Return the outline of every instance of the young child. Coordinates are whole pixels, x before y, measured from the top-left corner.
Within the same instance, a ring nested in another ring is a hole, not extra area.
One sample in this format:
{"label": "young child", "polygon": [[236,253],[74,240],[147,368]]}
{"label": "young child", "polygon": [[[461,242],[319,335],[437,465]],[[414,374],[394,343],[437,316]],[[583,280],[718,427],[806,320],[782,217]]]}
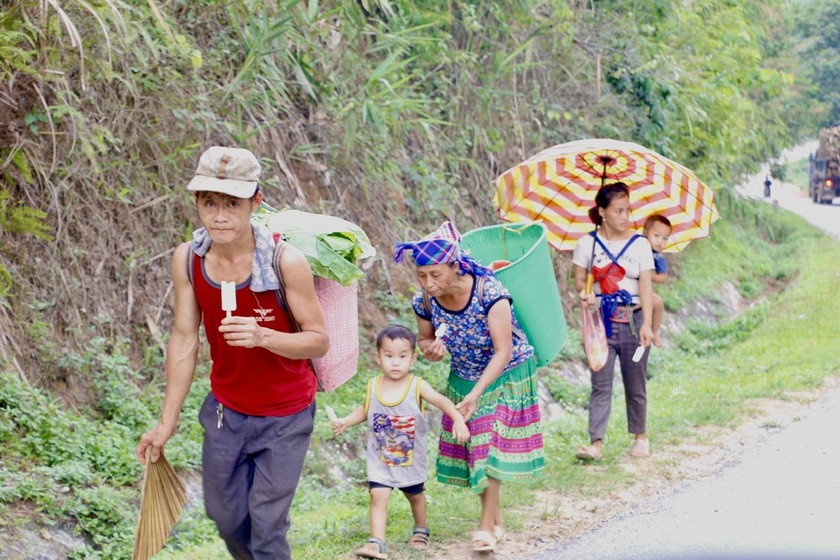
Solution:
{"label": "young child", "polygon": [[[666,217],[659,214],[653,214],[646,219],[643,228],[643,234],[648,240],[653,251],[654,265],[655,269],[651,279],[655,283],[663,284],[667,282],[668,276],[667,261],[661,253],[666,244],[672,229],[671,223]],[[654,345],[661,348],[662,344],[659,334],[659,329],[661,325],[664,312],[664,304],[660,295],[653,294],[652,328]]]}
{"label": "young child", "polygon": [[398,487],[402,491],[410,503],[414,519],[414,529],[408,545],[416,549],[427,549],[429,541],[424,484],[427,477],[426,454],[428,423],[424,415],[424,402],[428,402],[441,410],[453,420],[453,432],[459,444],[468,441],[470,434],[463,417],[452,401],[436,391],[425,381],[410,374],[410,370],[415,361],[416,335],[403,326],[391,325],[381,331],[376,338],[376,361],[383,373],[368,381],[364,404],[358,407],[349,415],[331,422],[333,433],[338,436],[348,427],[367,421],[369,429],[367,452],[367,475],[371,501],[370,510],[371,537],[354,554],[363,558],[385,559],[386,555],[385,533],[388,500],[393,489]]}

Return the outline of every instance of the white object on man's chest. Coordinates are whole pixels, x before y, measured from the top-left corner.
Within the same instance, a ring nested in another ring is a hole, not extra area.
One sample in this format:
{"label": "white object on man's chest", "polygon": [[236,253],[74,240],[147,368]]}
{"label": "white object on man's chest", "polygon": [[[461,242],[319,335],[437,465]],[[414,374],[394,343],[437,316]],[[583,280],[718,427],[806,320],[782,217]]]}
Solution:
{"label": "white object on man's chest", "polygon": [[236,286],[235,282],[222,281],[221,284],[222,306],[222,310],[226,312],[227,318],[231,318],[231,312],[236,310],[237,306],[236,299]]}

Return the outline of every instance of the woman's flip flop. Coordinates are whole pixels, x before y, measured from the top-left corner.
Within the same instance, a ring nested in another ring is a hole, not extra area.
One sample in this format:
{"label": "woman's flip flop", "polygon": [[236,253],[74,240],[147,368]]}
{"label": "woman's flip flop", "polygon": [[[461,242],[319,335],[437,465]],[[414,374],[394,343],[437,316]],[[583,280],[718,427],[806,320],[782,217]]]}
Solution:
{"label": "woman's flip flop", "polygon": [[491,552],[495,551],[497,540],[495,536],[487,531],[480,530],[473,533],[471,547],[473,552]]}
{"label": "woman's flip flop", "polygon": [[493,534],[496,539],[497,544],[501,542],[505,538],[506,534],[504,527],[497,525],[494,526]]}
{"label": "woman's flip flop", "polygon": [[587,446],[585,445],[579,448],[576,453],[576,458],[584,460],[589,460],[596,461],[601,459],[602,455],[602,451],[599,447],[592,445]]}

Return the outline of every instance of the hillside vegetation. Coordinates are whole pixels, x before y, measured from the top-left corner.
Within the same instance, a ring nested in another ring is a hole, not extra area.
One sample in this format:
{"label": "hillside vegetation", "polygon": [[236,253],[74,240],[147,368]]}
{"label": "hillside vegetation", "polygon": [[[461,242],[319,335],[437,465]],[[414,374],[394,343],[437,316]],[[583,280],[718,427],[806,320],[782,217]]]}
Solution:
{"label": "hillside vegetation", "polygon": [[[74,557],[125,557],[139,471],[131,451],[138,436],[158,415],[166,334],[171,326],[169,265],[172,249],[196,227],[192,204],[184,189],[202,150],[215,143],[248,147],[262,158],[264,187],[270,204],[339,215],[363,226],[383,257],[370,264],[361,285],[363,326],[371,330],[405,314],[405,296],[413,283],[406,268],[389,263],[394,241],[419,236],[449,217],[463,230],[495,222],[491,181],[504,170],[548,145],[585,137],[609,137],[641,143],[689,166],[718,191],[722,216],[754,224],[755,212],[728,195],[730,184],[834,113],[830,104],[816,96],[809,66],[802,61],[795,32],[817,15],[784,1],[556,0],[503,2],[458,0],[258,1],[14,1],[0,4],[0,372],[0,440],[8,450],[1,460],[0,507],[36,512],[47,523],[69,523],[87,543]],[[179,469],[197,468],[200,428],[186,417],[170,453]],[[567,298],[568,255],[555,255],[561,294]],[[199,519],[185,539],[196,542],[213,531]],[[190,398],[198,401],[207,382],[202,376]]]}

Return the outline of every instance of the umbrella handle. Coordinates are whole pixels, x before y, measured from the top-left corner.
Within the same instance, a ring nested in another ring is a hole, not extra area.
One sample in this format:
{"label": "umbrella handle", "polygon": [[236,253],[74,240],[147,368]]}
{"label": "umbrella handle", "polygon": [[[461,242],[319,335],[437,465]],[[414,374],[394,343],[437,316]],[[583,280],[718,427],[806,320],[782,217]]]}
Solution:
{"label": "umbrella handle", "polygon": [[593,293],[594,285],[594,277],[593,273],[594,259],[595,250],[597,239],[598,226],[596,223],[593,237],[592,248],[590,256],[589,265],[587,270],[587,274],[585,290],[586,295]]}

